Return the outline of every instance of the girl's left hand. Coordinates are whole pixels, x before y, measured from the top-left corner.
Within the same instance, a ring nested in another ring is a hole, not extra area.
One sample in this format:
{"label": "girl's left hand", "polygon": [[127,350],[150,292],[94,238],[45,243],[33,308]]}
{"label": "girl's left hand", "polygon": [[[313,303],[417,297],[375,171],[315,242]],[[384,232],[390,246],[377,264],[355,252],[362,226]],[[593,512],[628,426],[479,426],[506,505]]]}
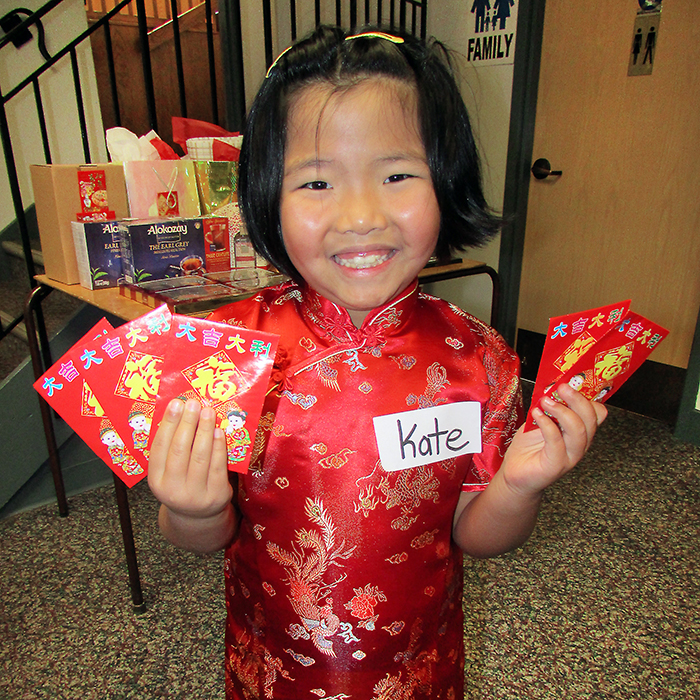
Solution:
{"label": "girl's left hand", "polygon": [[520,427],[506,453],[501,471],[507,485],[514,491],[524,496],[532,496],[540,493],[572,469],[585,454],[591,443],[598,427],[605,419],[608,411],[602,404],[590,401],[567,384],[562,384],[556,391],[566,404],[559,403],[549,398],[543,399],[542,406],[557,422],[548,417],[540,407],[535,408],[533,413],[538,429],[525,432]]}

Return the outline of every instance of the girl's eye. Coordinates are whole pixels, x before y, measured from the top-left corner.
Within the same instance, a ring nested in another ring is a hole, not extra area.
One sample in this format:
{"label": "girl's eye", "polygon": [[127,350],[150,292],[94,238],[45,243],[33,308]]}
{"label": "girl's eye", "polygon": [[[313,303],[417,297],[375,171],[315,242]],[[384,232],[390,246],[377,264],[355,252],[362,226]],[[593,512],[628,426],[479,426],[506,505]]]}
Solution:
{"label": "girl's eye", "polygon": [[328,182],[322,181],[313,181],[303,184],[301,189],[319,190],[323,190],[331,188]]}
{"label": "girl's eye", "polygon": [[388,177],[385,181],[385,183],[390,183],[401,182],[408,179],[413,177],[412,175],[401,173],[403,174],[395,174]]}

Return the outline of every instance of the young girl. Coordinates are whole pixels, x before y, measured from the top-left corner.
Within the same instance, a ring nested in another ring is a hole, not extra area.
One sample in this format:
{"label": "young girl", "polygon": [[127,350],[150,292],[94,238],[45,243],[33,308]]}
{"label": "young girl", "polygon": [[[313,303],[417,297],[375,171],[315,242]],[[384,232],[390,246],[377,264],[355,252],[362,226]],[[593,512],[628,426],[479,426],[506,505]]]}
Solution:
{"label": "young girl", "polygon": [[[240,163],[240,201],[250,235],[258,251],[294,280],[217,311],[212,317],[236,325],[277,333],[281,337],[272,380],[252,450],[251,471],[229,486],[225,436],[215,425],[215,412],[194,402],[171,402],[152,446],[148,483],[161,503],[161,530],[174,544],[199,552],[226,547],[226,686],[228,698],[460,699],[463,694],[462,551],[479,558],[499,555],[523,544],[533,530],[543,490],[571,469],[584,454],[606,412],[564,384],[558,391],[565,404],[548,401],[535,413],[539,430],[515,433],[521,419],[518,359],[493,330],[446,302],[419,292],[416,277],[430,257],[482,242],[498,228],[483,200],[477,156],[467,114],[442,48],[407,36],[369,31],[347,36],[341,29],[322,28],[284,53],[270,69],[249,116]],[[379,457],[372,418],[392,413],[413,414],[463,400],[480,403],[482,448],[478,454],[446,458],[400,471],[385,471]]]}

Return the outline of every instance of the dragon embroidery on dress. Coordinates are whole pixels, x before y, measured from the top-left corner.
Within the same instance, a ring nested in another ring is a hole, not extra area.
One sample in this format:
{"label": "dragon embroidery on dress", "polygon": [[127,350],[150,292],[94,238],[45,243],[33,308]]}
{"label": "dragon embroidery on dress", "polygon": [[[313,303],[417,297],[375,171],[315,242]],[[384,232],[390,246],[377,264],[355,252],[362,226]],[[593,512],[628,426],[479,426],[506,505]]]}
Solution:
{"label": "dragon embroidery on dress", "polygon": [[446,398],[434,398],[446,385],[451,384],[447,378],[447,371],[443,366],[436,362],[429,366],[426,371],[427,381],[425,392],[418,396],[410,393],[405,400],[408,406],[418,403],[419,408],[423,408],[435,406],[446,402]]}
{"label": "dragon embroidery on dress", "polygon": [[310,639],[319,651],[328,656],[336,657],[331,638],[340,628],[340,619],[333,611],[333,601],[329,594],[348,575],[344,572],[336,579],[328,583],[323,580],[331,566],[344,567],[340,560],[349,558],[357,546],[346,548],[344,540],[338,544],[335,537],[336,527],[320,499],[306,498],[305,515],[317,528],[296,530],[296,540],[289,551],[272,542],[267,543],[268,554],[285,569],[287,575],[285,579],[290,588],[288,598],[303,627],[299,625],[296,633],[301,637]]}
{"label": "dragon embroidery on dress", "polygon": [[265,668],[266,670],[264,682],[264,690],[266,698],[274,698],[272,686],[276,682],[278,673],[285,678],[292,681],[295,681],[284,669],[281,659],[272,656],[269,651],[265,648]]}
{"label": "dragon embroidery on dress", "polygon": [[439,502],[438,489],[440,482],[434,475],[431,465],[426,465],[390,473],[385,472],[378,460],[371,475],[357,479],[356,484],[360,491],[354,509],[356,513],[362,513],[365,517],[380,504],[384,504],[387,510],[399,506],[402,514],[391,522],[391,528],[406,531],[418,518],[412,512],[419,507],[422,501]]}

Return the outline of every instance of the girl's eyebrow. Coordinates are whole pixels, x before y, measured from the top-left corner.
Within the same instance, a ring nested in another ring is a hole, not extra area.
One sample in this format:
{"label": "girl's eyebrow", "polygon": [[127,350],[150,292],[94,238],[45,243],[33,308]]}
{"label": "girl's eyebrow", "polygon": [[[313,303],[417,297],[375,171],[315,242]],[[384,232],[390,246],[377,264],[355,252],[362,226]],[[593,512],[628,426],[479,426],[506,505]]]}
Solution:
{"label": "girl's eyebrow", "polygon": [[427,159],[424,154],[417,152],[398,152],[400,153],[390,154],[378,157],[375,161],[377,163],[391,163],[401,161],[406,161],[427,163]]}
{"label": "girl's eyebrow", "polygon": [[[422,154],[418,152],[397,152],[378,156],[374,161],[375,166],[386,165],[403,162],[416,163],[427,165],[427,158]],[[290,175],[294,173],[311,169],[318,170],[325,166],[333,165],[334,160],[312,157],[310,158],[291,163],[285,170],[285,175]]]}
{"label": "girl's eyebrow", "polygon": [[289,174],[312,168],[317,169],[324,165],[328,165],[333,162],[329,159],[310,158],[291,163],[288,168],[287,166],[284,173]]}

